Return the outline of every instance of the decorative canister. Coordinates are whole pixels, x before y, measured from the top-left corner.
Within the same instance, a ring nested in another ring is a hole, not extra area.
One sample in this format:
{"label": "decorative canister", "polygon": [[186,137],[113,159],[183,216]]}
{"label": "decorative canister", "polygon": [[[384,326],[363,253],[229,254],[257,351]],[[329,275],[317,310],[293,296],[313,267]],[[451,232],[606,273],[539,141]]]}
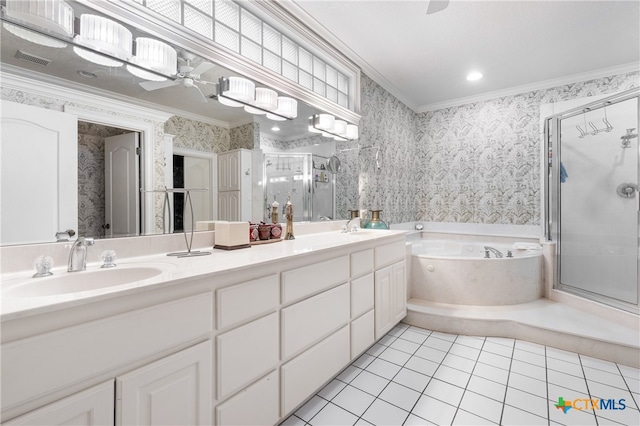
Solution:
{"label": "decorative canister", "polygon": [[258,224],[258,229],[259,239],[262,240],[269,240],[271,235],[271,229],[272,225],[266,224],[260,224],[259,226]]}
{"label": "decorative canister", "polygon": [[380,214],[382,210],[371,210],[371,220],[367,221],[364,225],[363,227],[369,229],[388,229],[388,227],[386,223],[380,219]]}
{"label": "decorative canister", "polygon": [[277,223],[272,225],[271,226],[271,239],[280,239],[282,235],[282,228],[281,224]]}
{"label": "decorative canister", "polygon": [[252,242],[257,240],[259,239],[258,224],[251,224],[250,222],[249,233],[250,241]]}

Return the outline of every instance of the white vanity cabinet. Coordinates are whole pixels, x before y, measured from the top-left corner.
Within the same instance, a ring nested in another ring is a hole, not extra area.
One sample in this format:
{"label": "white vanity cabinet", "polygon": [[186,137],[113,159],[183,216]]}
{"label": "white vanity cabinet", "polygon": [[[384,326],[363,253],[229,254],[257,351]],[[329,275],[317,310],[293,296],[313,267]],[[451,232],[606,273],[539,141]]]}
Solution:
{"label": "white vanity cabinet", "polygon": [[244,149],[238,149],[218,154],[218,220],[241,221],[246,221],[251,220],[251,213],[252,183],[251,178],[252,158],[251,151]]}
{"label": "white vanity cabinet", "polygon": [[381,338],[406,316],[407,288],[407,281],[405,251],[405,243],[399,242],[375,248],[375,262],[376,266],[375,279],[375,340]]}

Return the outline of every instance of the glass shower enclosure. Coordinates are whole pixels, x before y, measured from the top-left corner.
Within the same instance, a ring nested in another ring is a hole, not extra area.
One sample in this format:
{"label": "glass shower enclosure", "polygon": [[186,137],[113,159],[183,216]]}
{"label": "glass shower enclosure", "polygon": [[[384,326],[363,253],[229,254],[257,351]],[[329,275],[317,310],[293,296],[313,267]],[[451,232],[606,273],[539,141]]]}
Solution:
{"label": "glass shower enclosure", "polygon": [[271,222],[271,205],[275,199],[279,204],[279,222],[284,222],[283,209],[289,195],[294,206],[294,221],[308,221],[331,220],[335,217],[335,175],[330,173],[326,168],[327,158],[319,155],[308,153],[265,153],[264,158],[264,222]]}
{"label": "glass shower enclosure", "polygon": [[545,124],[546,149],[548,154],[546,165],[546,228],[548,239],[557,242],[557,255],[556,288],[632,312],[638,312],[639,300],[639,212],[640,208],[638,191],[640,152],[638,141],[639,113],[639,89],[603,99],[546,119]]}

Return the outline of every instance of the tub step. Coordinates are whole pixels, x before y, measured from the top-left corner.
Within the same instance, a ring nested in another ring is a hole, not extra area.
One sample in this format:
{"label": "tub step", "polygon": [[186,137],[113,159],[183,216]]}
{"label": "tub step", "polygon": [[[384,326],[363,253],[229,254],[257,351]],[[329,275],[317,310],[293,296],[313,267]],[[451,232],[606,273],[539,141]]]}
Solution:
{"label": "tub step", "polygon": [[577,309],[562,303],[544,299],[516,305],[498,306],[471,306],[455,305],[431,302],[419,299],[410,299],[407,306],[408,312],[403,322],[432,330],[456,334],[515,338],[582,354],[634,367],[640,368],[640,333],[637,328],[627,327]]}

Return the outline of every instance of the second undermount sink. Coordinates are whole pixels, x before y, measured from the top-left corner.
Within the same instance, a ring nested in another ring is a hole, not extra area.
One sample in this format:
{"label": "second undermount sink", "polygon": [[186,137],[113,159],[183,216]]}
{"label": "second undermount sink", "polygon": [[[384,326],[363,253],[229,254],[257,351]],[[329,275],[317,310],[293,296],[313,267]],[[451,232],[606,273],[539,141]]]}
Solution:
{"label": "second undermount sink", "polygon": [[121,265],[108,269],[97,269],[75,272],[60,272],[48,277],[20,279],[6,286],[2,292],[2,297],[39,297],[69,294],[107,288],[142,281],[159,276],[168,270],[168,265],[159,266],[154,264],[144,265],[135,265]]}

